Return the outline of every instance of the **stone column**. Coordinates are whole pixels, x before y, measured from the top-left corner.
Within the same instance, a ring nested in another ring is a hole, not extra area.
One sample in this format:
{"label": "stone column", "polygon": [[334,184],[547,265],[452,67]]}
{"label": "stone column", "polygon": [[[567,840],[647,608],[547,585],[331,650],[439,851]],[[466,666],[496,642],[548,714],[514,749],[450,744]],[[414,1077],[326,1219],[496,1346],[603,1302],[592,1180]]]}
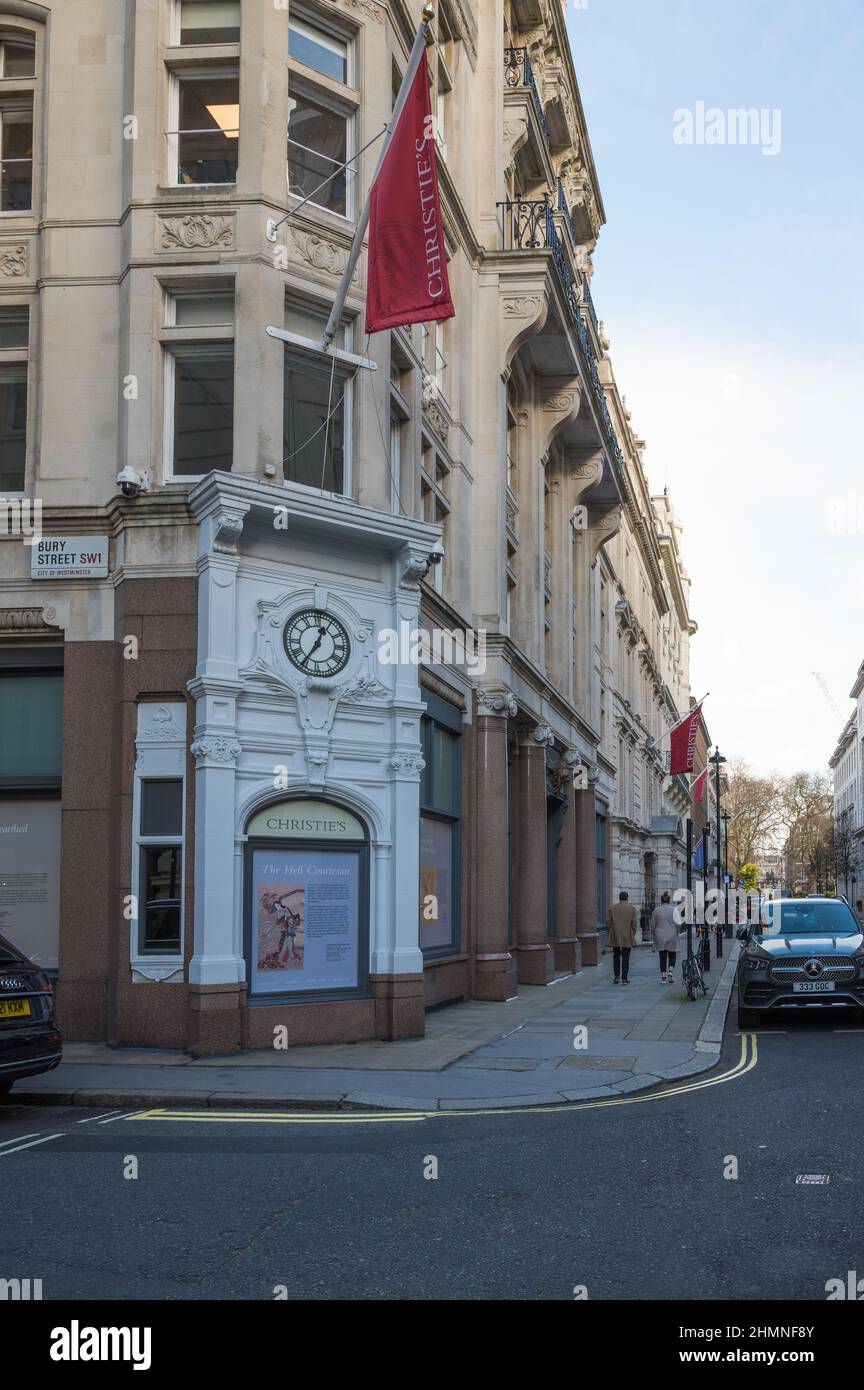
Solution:
{"label": "stone column", "polygon": [[474,997],[483,1000],[504,1000],[516,994],[517,970],[508,942],[508,806],[507,761],[508,717],[514,717],[517,711],[516,702],[510,694],[480,690],[478,694],[478,712],[475,737],[476,794],[473,833],[475,944]]}
{"label": "stone column", "polygon": [[594,790],[590,787],[584,790],[574,790],[572,794],[572,812],[574,823],[576,877],[575,928],[581,947],[581,961],[583,966],[597,966],[599,959],[599,938],[597,928],[597,902],[596,815]]}
{"label": "stone column", "polygon": [[[557,912],[556,935],[554,945],[555,968],[559,971],[574,972],[580,970],[582,962],[580,938],[577,934],[577,912],[578,884],[576,864],[577,849],[576,828],[573,800],[573,785],[568,788],[568,802],[564,811],[556,857]],[[563,760],[568,769],[578,762],[577,754],[565,754]]]}
{"label": "stone column", "polygon": [[554,974],[554,957],[548,940],[547,906],[547,857],[546,746],[552,735],[547,725],[540,725],[520,744],[515,762],[513,845],[513,913],[519,983],[546,984]]}

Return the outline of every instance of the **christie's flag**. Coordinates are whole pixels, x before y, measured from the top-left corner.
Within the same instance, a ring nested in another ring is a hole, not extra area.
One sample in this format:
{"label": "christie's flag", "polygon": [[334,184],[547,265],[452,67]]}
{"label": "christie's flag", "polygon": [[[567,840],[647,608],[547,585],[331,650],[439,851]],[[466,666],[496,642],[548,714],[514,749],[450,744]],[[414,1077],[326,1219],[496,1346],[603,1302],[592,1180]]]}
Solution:
{"label": "christie's flag", "polygon": [[424,52],[370,196],[366,332],[372,333],[403,325],[449,318],[455,316],[449,287],[440,203],[427,62]]}
{"label": "christie's flag", "polygon": [[700,804],[704,801],[708,772],[707,766],[699,775],[693,784],[693,790],[694,804]]}
{"label": "christie's flag", "polygon": [[671,749],[669,775],[673,776],[693,771],[696,738],[702,705],[697,705],[671,732]]}

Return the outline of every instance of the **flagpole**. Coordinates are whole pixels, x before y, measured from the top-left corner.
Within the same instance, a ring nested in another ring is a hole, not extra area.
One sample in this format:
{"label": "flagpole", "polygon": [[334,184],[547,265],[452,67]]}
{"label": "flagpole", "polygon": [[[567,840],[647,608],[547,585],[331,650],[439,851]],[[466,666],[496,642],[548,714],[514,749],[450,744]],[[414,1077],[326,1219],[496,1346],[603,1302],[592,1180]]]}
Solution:
{"label": "flagpole", "polygon": [[421,11],[422,19],[413,44],[394,108],[386,129],[384,140],[362,209],[358,218],[352,243],[331,311],[323,335],[323,351],[328,351],[336,334],[354,270],[359,257],[370,214],[371,194],[385,158],[395,129],[402,112],[425,50],[429,26],[434,14],[433,6],[426,2]]}

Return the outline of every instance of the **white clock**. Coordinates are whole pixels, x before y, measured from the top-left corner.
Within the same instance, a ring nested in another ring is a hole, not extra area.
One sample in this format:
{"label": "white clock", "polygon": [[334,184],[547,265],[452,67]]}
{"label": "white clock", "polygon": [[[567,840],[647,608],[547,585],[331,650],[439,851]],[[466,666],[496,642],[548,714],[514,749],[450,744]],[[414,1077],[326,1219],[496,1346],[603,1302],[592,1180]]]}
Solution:
{"label": "white clock", "polygon": [[309,675],[329,677],[339,673],[346,667],[351,651],[350,642],[347,631],[341,622],[332,615],[323,610],[307,609],[294,614],[285,625],[283,632],[283,643],[288,658],[297,669]]}

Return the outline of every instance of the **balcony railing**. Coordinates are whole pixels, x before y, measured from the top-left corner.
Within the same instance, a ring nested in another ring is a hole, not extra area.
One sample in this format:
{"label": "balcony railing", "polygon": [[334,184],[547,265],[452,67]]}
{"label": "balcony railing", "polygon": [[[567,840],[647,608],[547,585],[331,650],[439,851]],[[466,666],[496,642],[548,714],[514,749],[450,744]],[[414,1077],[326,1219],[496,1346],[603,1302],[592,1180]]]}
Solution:
{"label": "balcony railing", "polygon": [[624,469],[623,457],[611,417],[590,338],[581,310],[582,303],[588,304],[593,315],[593,301],[579,297],[588,290],[586,280],[580,285],[573,279],[562,242],[555,224],[552,206],[547,195],[541,200],[510,200],[497,204],[501,250],[528,252],[544,248],[551,251],[572,322],[577,334],[594,390],[596,402],[606,428],[609,440],[620,468]]}
{"label": "balcony railing", "polygon": [[504,75],[506,85],[513,89],[522,86],[529,88],[537,117],[542,129],[547,148],[550,142],[549,128],[529,57],[527,49],[523,48],[504,48]]}

